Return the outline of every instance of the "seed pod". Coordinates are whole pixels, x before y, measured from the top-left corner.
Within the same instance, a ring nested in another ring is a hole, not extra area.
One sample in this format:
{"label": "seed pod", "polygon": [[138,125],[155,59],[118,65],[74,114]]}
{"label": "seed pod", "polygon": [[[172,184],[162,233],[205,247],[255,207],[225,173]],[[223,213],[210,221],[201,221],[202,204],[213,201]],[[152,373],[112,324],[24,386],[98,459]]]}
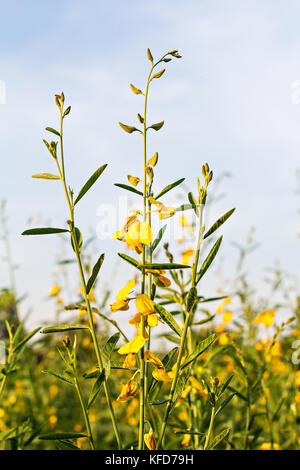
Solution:
{"label": "seed pod", "polygon": [[197,291],[196,287],[192,287],[189,291],[188,293],[186,303],[188,313],[189,312],[191,311],[196,301],[197,297]]}
{"label": "seed pod", "polygon": [[211,170],[208,177],[208,183],[212,180],[213,176],[213,172]]}

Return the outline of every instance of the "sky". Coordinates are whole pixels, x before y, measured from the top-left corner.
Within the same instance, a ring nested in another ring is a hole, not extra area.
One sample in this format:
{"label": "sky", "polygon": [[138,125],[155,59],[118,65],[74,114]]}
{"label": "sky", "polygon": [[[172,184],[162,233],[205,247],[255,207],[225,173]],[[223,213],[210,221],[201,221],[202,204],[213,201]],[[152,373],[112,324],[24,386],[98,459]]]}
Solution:
{"label": "sky", "polygon": [[[56,181],[48,182],[30,179],[33,173],[54,172],[53,163],[42,141],[47,136],[45,126],[57,127],[57,110],[52,96],[63,90],[72,110],[65,125],[65,148],[69,183],[77,192],[95,169],[106,162],[108,166],[100,181],[80,203],[77,221],[86,237],[101,227],[103,204],[116,209],[124,203],[125,194],[112,183],[126,183],[126,173],[141,177],[142,167],[141,141],[136,134],[128,135],[119,128],[118,121],[137,126],[136,115],[142,108],[142,99],[130,91],[129,82],[140,88],[144,86],[149,67],[146,52],[148,46],[156,59],[171,49],[177,49],[183,57],[168,64],[165,75],[154,83],[150,93],[149,120],[153,122],[165,120],[164,129],[150,136],[149,157],[157,150],[160,156],[156,174],[156,190],[184,176],[184,190],[196,189],[195,176],[201,173],[201,165],[208,161],[216,177],[229,172],[231,177],[222,179],[220,192],[225,195],[210,209],[208,224],[231,208],[236,206],[236,212],[222,230],[224,240],[220,254],[223,276],[231,276],[238,252],[232,245],[233,241],[243,244],[251,227],[256,227],[255,238],[259,245],[248,260],[247,269],[254,284],[261,292],[265,269],[279,260],[281,268],[297,275],[299,263],[299,184],[296,177],[300,151],[300,35],[298,22],[300,7],[298,0],[238,0],[133,1],[121,2],[53,0],[49,2],[30,0],[1,2],[0,31],[0,81],[5,83],[6,103],[0,105],[0,136],[1,174],[0,199],[6,199],[13,258],[18,267],[16,273],[18,295],[28,294],[21,307],[23,316],[30,309],[32,323],[37,324],[53,317],[53,306],[47,298],[49,289],[57,280],[57,258],[62,247],[56,237],[22,237],[21,232],[28,227],[28,219],[32,218],[37,225],[64,226],[67,216],[62,192]],[[100,276],[114,294],[133,274],[118,261],[117,253],[123,249],[119,242],[107,238],[97,241],[94,258],[104,251],[107,257]],[[218,282],[212,272],[202,288],[206,296],[214,293]],[[0,286],[6,286],[8,281],[6,264],[0,265]],[[176,194],[170,194],[169,204],[176,204]],[[123,219],[118,215],[117,224],[122,225]]]}

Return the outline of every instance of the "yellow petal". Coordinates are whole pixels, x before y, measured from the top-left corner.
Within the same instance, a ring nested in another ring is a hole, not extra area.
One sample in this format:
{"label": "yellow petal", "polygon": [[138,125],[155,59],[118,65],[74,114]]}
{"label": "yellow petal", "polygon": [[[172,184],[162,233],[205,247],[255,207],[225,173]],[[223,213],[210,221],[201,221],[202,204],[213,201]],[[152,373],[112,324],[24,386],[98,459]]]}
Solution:
{"label": "yellow petal", "polygon": [[163,206],[159,212],[159,218],[162,219],[168,218],[174,215],[175,211],[175,208],[173,207],[167,207]]}
{"label": "yellow petal", "polygon": [[137,313],[134,317],[129,320],[129,324],[137,326],[140,324],[141,320],[141,314],[139,313]]}
{"label": "yellow petal", "polygon": [[126,299],[126,298],[129,294],[135,285],[135,280],[131,280],[126,284],[124,288],[122,288],[116,297],[116,300],[122,300]]}
{"label": "yellow petal", "polygon": [[151,165],[153,167],[157,164],[158,158],[158,154],[157,152],[153,155],[154,156],[150,158],[148,162],[148,165]]}
{"label": "yellow petal", "polygon": [[134,397],[137,393],[138,388],[136,382],[133,382],[129,381],[128,383],[122,386],[121,392],[117,399],[118,402],[125,402]]}
{"label": "yellow petal", "polygon": [[152,231],[150,226],[146,221],[145,223],[144,221],[140,223],[140,243],[144,244],[145,245],[150,245],[152,240]]}
{"label": "yellow petal", "polygon": [[150,429],[149,433],[145,434],[144,436],[144,440],[146,445],[149,450],[155,450],[156,448],[155,444],[154,437],[152,429]]}
{"label": "yellow petal", "polygon": [[156,380],[165,382],[169,382],[173,379],[168,375],[170,374],[166,373],[165,369],[159,368],[161,369],[157,369],[152,372],[152,373],[153,376]]}
{"label": "yellow petal", "polygon": [[144,355],[145,358],[147,362],[149,362],[155,365],[156,367],[164,369],[164,366],[161,360],[154,354],[151,351],[147,350]]}
{"label": "yellow petal", "polygon": [[137,184],[142,180],[137,177],[131,176],[132,175],[127,175],[127,178],[130,184],[136,187],[137,185]]}
{"label": "yellow petal", "polygon": [[122,355],[127,354],[135,354],[140,351],[143,347],[146,341],[146,339],[141,335],[136,335],[132,340],[127,343],[118,350],[118,353]]}
{"label": "yellow petal", "polygon": [[158,318],[156,314],[152,313],[154,314],[148,314],[147,317],[147,323],[149,327],[153,327],[157,326],[158,322]]}
{"label": "yellow petal", "polygon": [[136,355],[131,353],[127,355],[124,361],[124,363],[123,367],[127,367],[131,368],[135,366],[136,364]]}
{"label": "yellow petal", "polygon": [[120,311],[124,311],[129,309],[129,304],[128,306],[129,301],[125,299],[123,300],[119,300],[110,305],[110,310],[113,312]]}
{"label": "yellow petal", "polygon": [[136,299],[136,305],[138,312],[145,315],[146,314],[152,313],[155,311],[154,307],[154,303],[147,294],[139,294]]}

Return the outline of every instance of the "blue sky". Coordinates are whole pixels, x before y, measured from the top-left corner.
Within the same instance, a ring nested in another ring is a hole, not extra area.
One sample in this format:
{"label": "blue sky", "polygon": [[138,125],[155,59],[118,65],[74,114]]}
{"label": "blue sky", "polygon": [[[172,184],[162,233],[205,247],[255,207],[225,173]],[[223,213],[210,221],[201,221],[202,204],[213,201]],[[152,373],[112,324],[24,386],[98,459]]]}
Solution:
{"label": "blue sky", "polygon": [[[151,89],[150,118],[154,122],[165,119],[165,128],[151,137],[149,153],[159,151],[160,158],[156,184],[161,187],[181,177],[186,177],[186,187],[192,188],[204,162],[208,160],[216,176],[228,170],[233,177],[224,181],[222,190],[226,195],[215,207],[210,217],[218,216],[232,207],[238,208],[224,230],[224,243],[221,254],[224,274],[231,273],[236,257],[231,241],[243,243],[251,226],[255,226],[260,247],[252,255],[248,265],[252,279],[260,290],[265,267],[271,266],[277,258],[284,269],[297,273],[299,262],[299,197],[295,194],[300,148],[300,106],[292,102],[292,84],[300,78],[299,1],[241,0],[167,1],[146,1],[116,2],[63,0],[50,2],[13,0],[8,3],[1,0],[0,33],[0,79],[6,82],[7,103],[0,106],[1,137],[0,150],[2,164],[0,198],[7,199],[14,258],[19,265],[17,276],[19,293],[29,293],[23,309],[32,308],[34,322],[51,316],[51,305],[44,300],[55,277],[55,256],[59,245],[55,238],[25,239],[20,236],[29,217],[37,215],[61,227],[66,218],[62,194],[55,182],[33,181],[30,177],[34,172],[55,171],[42,142],[45,127],[58,125],[53,95],[63,89],[73,111],[66,125],[66,155],[71,184],[78,191],[89,175],[102,163],[109,163],[109,167],[91,194],[82,201],[78,217],[84,233],[98,225],[97,208],[101,202],[117,201],[121,191],[113,186],[112,182],[126,182],[126,173],[135,174],[141,173],[140,142],[137,136],[124,134],[118,126],[118,120],[135,125],[135,116],[141,109],[141,100],[130,92],[129,82],[143,88],[148,65],[146,50],[149,46],[155,58],[172,49],[178,49],[184,58],[168,64],[167,72]],[[108,254],[102,278],[110,279],[120,246],[117,242],[105,240],[97,246]],[[116,291],[128,277],[127,267],[122,267],[114,281]],[[212,274],[203,288],[206,294],[213,293],[215,282]],[[0,286],[7,283],[6,266],[1,264]]]}

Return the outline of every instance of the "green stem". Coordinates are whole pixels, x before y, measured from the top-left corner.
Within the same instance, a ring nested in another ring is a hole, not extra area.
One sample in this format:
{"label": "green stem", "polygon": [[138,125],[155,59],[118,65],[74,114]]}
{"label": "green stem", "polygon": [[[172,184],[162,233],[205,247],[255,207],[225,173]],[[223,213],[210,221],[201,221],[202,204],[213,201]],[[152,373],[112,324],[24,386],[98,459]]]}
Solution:
{"label": "green stem", "polygon": [[77,373],[75,370],[75,386],[79,399],[84,417],[85,423],[86,428],[90,444],[92,450],[95,450],[95,447],[91,429],[88,413],[85,406],[80,386]]}
{"label": "green stem", "polygon": [[2,380],[1,382],[0,389],[0,399],[3,392],[7,378],[7,376],[5,375]]}
{"label": "green stem", "polygon": [[208,432],[206,436],[206,438],[204,446],[204,450],[206,450],[211,440],[212,435],[213,431],[214,422],[215,416],[215,407],[212,407],[210,422]]}
{"label": "green stem", "polygon": [[[177,360],[176,365],[174,377],[172,383],[167,405],[164,417],[161,434],[158,445],[158,450],[162,446],[165,433],[169,416],[173,403],[174,396],[179,375],[181,363],[185,346],[191,315],[192,311],[190,309],[186,314],[183,332],[181,338],[179,351]],[[194,288],[196,285],[196,277],[198,264],[199,260],[201,244],[203,240],[203,209],[204,205],[200,204],[199,207],[199,225],[195,258],[193,265],[192,277],[191,284],[191,288]]]}
{"label": "green stem", "polygon": [[[62,170],[61,170],[57,161],[57,164],[60,174],[70,214],[70,231],[80,276],[83,292],[88,314],[89,326],[93,342],[100,373],[103,369],[103,362],[99,345],[96,334],[91,306],[88,297],[85,278],[75,231],[74,212],[74,207],[69,195],[65,177],[63,143],[63,112],[61,108],[60,125],[60,136],[61,160]],[[107,379],[105,378],[103,383],[110,414],[115,435],[119,449],[121,449],[121,443],[110,395],[108,388]]]}

